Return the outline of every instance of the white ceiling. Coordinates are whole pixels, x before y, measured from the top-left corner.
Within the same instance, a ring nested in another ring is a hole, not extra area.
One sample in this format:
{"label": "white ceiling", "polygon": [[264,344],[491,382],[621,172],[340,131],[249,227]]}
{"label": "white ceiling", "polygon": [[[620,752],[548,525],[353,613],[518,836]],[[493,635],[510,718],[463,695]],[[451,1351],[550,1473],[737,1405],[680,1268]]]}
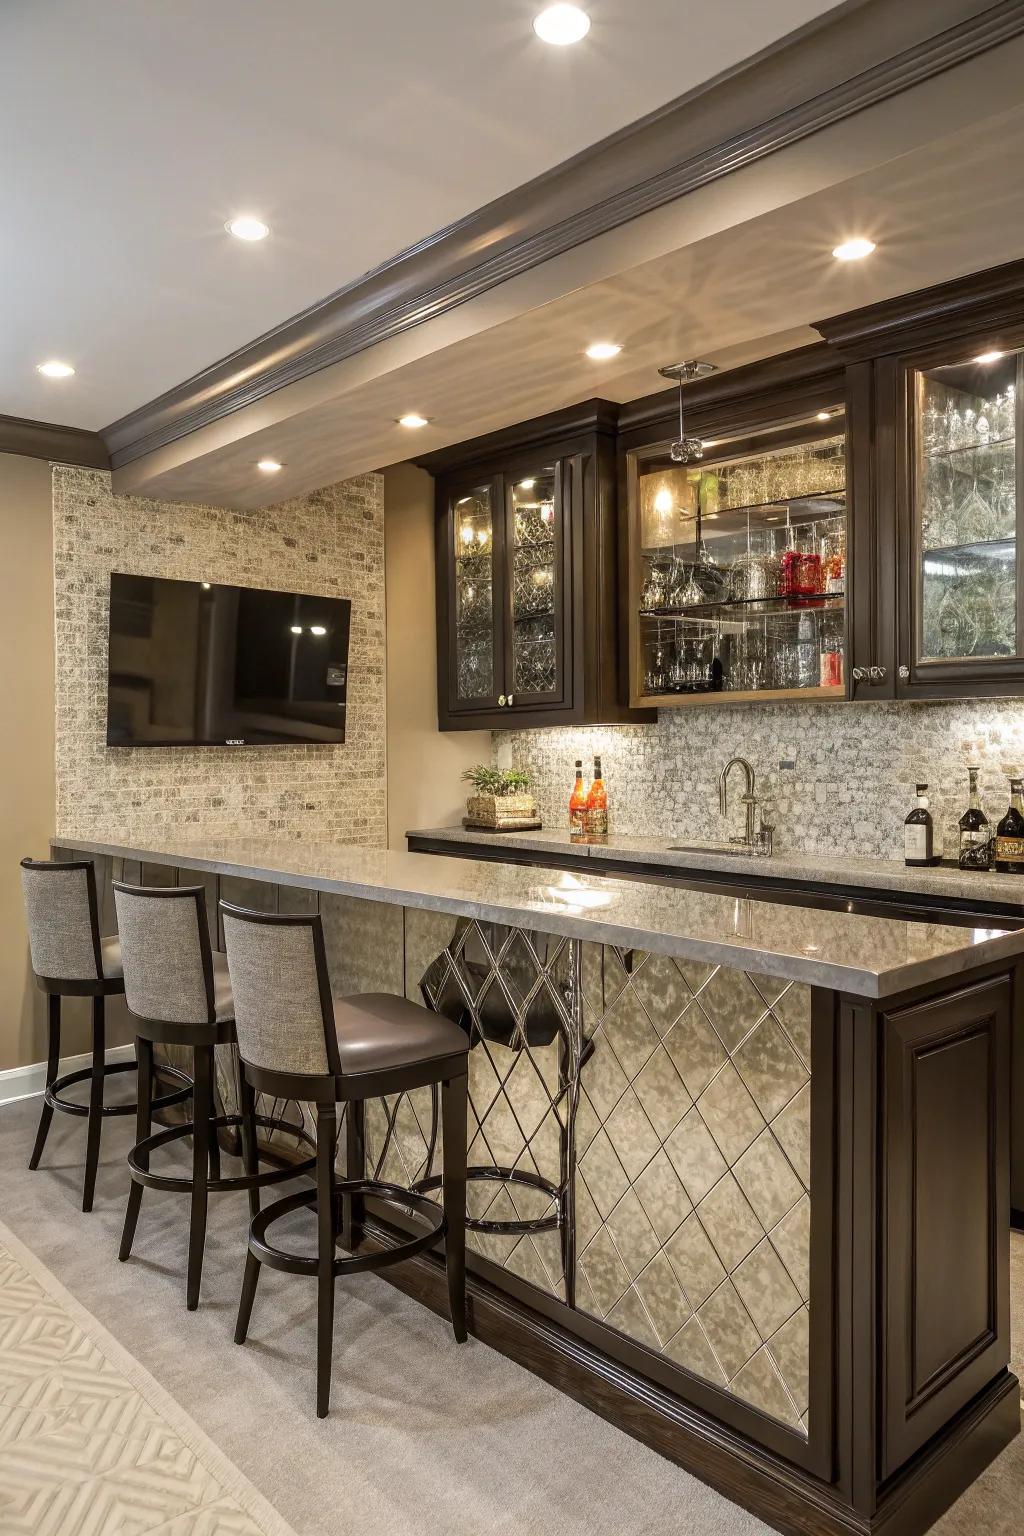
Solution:
{"label": "white ceiling", "polygon": [[[2,0],[0,10],[0,285],[5,307],[0,336],[0,412],[97,430],[429,234],[713,76],[832,7],[833,0],[739,0],[715,6],[704,0],[586,0],[593,30],[577,48],[553,49],[535,40],[530,23],[543,0],[86,0]],[[247,246],[225,235],[224,220],[245,210],[270,222],[274,235],[261,245]],[[52,356],[77,368],[76,378],[58,384],[38,377],[34,365]]]}

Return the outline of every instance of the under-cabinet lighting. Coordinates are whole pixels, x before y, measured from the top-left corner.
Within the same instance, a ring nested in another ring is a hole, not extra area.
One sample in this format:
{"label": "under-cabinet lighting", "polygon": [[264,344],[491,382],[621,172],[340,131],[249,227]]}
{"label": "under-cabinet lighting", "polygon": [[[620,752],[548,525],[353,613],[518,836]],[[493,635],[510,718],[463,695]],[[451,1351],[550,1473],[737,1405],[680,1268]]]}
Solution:
{"label": "under-cabinet lighting", "polygon": [[534,18],[533,27],[536,34],[542,41],[555,46],[567,46],[582,40],[590,29],[590,18],[580,7],[567,3],[556,3],[547,7]]}
{"label": "under-cabinet lighting", "polygon": [[854,237],[836,246],[832,251],[833,258],[844,262],[860,260],[871,254],[876,248],[875,242],[865,237]]}
{"label": "under-cabinet lighting", "polygon": [[48,378],[61,379],[73,376],[76,369],[68,363],[58,360],[49,360],[37,365],[37,372]]}
{"label": "under-cabinet lighting", "polygon": [[327,630],[325,626],[321,625],[310,625],[310,632],[313,636],[322,637],[327,634]]}
{"label": "under-cabinet lighting", "polygon": [[290,628],[290,632],[294,635],[301,635],[303,632],[303,627],[300,625],[292,625]]}
{"label": "under-cabinet lighting", "polygon": [[525,491],[529,491],[533,489],[535,485],[535,479],[530,478],[519,481],[519,488]]}

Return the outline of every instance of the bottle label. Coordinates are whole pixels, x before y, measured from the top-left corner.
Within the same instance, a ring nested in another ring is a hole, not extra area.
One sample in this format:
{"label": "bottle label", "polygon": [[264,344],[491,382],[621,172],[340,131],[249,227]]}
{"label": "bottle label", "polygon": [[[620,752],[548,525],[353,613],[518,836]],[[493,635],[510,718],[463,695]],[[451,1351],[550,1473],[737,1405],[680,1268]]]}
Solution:
{"label": "bottle label", "polygon": [[591,838],[606,838],[608,834],[608,813],[606,808],[596,807],[588,810],[586,814],[586,834]]}
{"label": "bottle label", "polygon": [[909,861],[926,861],[931,857],[930,840],[928,835],[929,829],[925,824],[911,824],[905,826],[905,859]]}
{"label": "bottle label", "polygon": [[584,807],[575,807],[570,809],[569,825],[570,839],[574,841],[582,840],[586,833],[586,813]]}
{"label": "bottle label", "polygon": [[962,869],[987,871],[990,866],[990,839],[986,831],[978,830],[966,830],[961,832],[960,837],[959,864]]}
{"label": "bottle label", "polygon": [[997,836],[995,843],[995,855],[998,862],[1024,865],[1024,838]]}

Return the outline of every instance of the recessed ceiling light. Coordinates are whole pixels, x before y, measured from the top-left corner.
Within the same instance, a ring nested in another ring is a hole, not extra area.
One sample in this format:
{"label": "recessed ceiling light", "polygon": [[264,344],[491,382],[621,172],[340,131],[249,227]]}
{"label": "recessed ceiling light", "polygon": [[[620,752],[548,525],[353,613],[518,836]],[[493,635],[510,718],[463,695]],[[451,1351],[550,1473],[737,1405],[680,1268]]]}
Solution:
{"label": "recessed ceiling light", "polygon": [[980,354],[974,358],[974,362],[978,364],[987,365],[1001,359],[1006,354],[1000,350],[990,350]]}
{"label": "recessed ceiling light", "polygon": [[578,6],[567,3],[557,3],[547,7],[534,18],[533,25],[534,31],[541,40],[555,46],[571,45],[581,40],[590,30],[590,17]]}
{"label": "recessed ceiling light", "polygon": [[833,257],[843,262],[860,260],[871,254],[876,248],[875,242],[865,237],[855,237],[836,246],[832,252]]}
{"label": "recessed ceiling light", "polygon": [[414,412],[409,412],[398,418],[398,424],[406,428],[412,429],[416,429],[424,427],[428,424],[428,418]]}
{"label": "recessed ceiling light", "polygon": [[250,215],[242,215],[228,221],[225,226],[227,232],[235,238],[247,242],[257,242],[266,238],[270,232],[269,226],[258,218]]}
{"label": "recessed ceiling light", "polygon": [[271,474],[279,472],[283,466],[279,461],[271,458],[264,458],[257,462],[257,468],[262,472],[266,474]]}
{"label": "recessed ceiling light", "polygon": [[49,360],[37,366],[37,372],[46,377],[56,379],[62,379],[75,375],[75,370],[73,366],[65,362],[57,360]]}
{"label": "recessed ceiling light", "polygon": [[622,348],[620,344],[609,342],[596,342],[586,348],[586,356],[593,360],[607,360],[615,357],[621,352]]}

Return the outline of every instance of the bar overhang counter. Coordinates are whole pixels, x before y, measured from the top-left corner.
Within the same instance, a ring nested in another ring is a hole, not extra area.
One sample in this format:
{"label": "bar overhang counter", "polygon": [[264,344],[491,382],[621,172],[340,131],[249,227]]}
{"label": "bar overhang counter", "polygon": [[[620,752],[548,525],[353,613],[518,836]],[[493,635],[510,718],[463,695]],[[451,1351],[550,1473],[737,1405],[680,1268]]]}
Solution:
{"label": "bar overhang counter", "polygon": [[[211,915],[219,895],[269,909],[321,911],[335,989],[404,991],[459,1019],[470,1032],[471,1302],[474,1331],[683,1464],[786,1532],[922,1532],[1020,1429],[1019,1386],[1009,1371],[1009,1095],[1012,1022],[1024,982],[1024,933],[907,921],[639,881],[405,853],[252,841],[138,847],[62,838],[57,856],[94,855],[104,891],[113,877],[206,885]],[[432,1187],[438,1166],[434,1112],[427,1091],[367,1109],[365,1136],[370,1161],[385,1178]],[[389,1275],[442,1310],[443,1276],[427,1257]],[[365,1241],[389,1241],[371,1221]]]}

